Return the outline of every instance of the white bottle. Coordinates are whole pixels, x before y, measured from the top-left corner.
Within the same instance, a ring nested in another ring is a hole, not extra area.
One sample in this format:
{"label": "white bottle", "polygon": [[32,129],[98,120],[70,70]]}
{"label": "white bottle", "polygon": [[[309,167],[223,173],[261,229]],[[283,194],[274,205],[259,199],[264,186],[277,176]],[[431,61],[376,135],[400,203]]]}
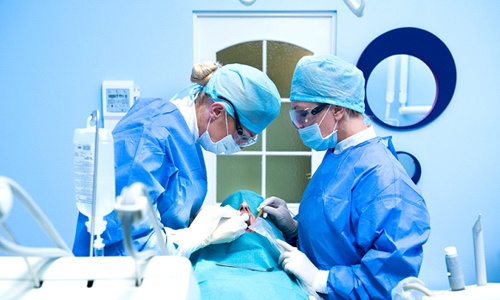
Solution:
{"label": "white bottle", "polygon": [[465,286],[464,277],[460,262],[456,247],[451,246],[445,248],[445,256],[446,264],[448,275],[450,287],[452,291],[464,290]]}
{"label": "white bottle", "polygon": [[[89,222],[86,223],[88,232],[91,232],[93,193],[93,187],[95,150],[95,141],[96,127],[91,125],[92,116],[87,119],[87,127],[75,129],[73,140],[74,148],[74,164],[75,180],[76,202],[77,207],[80,212],[89,218]],[[94,234],[97,235],[97,246],[100,248],[104,247],[102,241],[99,237],[106,227],[106,222],[103,218],[113,211],[116,196],[115,191],[114,147],[112,135],[110,129],[99,128],[97,167],[96,200],[95,223]]]}

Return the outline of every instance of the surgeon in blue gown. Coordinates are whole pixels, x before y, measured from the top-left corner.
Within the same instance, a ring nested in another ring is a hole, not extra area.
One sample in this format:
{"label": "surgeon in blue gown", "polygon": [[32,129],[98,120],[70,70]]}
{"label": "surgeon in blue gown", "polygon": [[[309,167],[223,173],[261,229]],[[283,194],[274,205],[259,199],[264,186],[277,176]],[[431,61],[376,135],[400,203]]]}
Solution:
{"label": "surgeon in blue gown", "polygon": [[[195,84],[182,91],[169,100],[159,98],[145,99],[138,99],[128,112],[113,130],[115,154],[116,190],[118,196],[124,187],[136,182],[141,182],[146,185],[158,219],[166,227],[173,229],[185,228],[201,207],[207,191],[207,175],[201,147],[216,154],[231,154],[256,142],[258,135],[278,116],[280,108],[280,96],[275,85],[266,74],[252,67],[240,64],[230,64],[223,66],[216,63],[194,65],[190,80]],[[105,246],[104,251],[105,256],[115,256],[126,255],[122,240],[123,236],[121,225],[114,211],[106,217],[107,227],[102,235]],[[160,250],[159,244],[165,241],[157,241],[150,220],[145,220],[133,228],[133,239],[138,251],[149,249]],[[74,254],[78,256],[89,256],[90,236],[86,227],[87,217],[79,213],[73,249]]]}
{"label": "surgeon in blue gown", "polygon": [[418,277],[423,257],[423,246],[430,235],[430,221],[425,202],[419,189],[411,180],[397,159],[390,137],[378,137],[373,127],[366,125],[364,118],[364,80],[362,72],[353,65],[333,55],[304,56],[298,63],[292,79],[290,116],[304,144],[318,151],[326,150],[323,160],[311,179],[302,197],[297,217],[293,218],[288,212],[285,201],[277,197],[269,197],[261,205],[268,216],[284,233],[289,243],[278,241],[287,250],[280,258],[283,268],[301,279],[326,299],[391,299],[391,291],[402,279],[412,276]]}
{"label": "surgeon in blue gown", "polygon": [[[194,269],[194,273],[200,287],[202,299],[240,299],[309,299],[307,293],[300,286],[294,277],[286,273],[278,263],[280,252],[275,243],[259,233],[249,230],[232,242],[227,243],[211,244],[193,253],[190,257]],[[230,195],[222,202],[221,206],[228,205],[244,214],[250,215],[249,225],[254,224],[258,205],[264,200],[261,196],[251,191],[241,190]],[[259,222],[266,223],[258,227],[260,233],[264,228],[269,235],[283,239],[282,234],[273,224],[259,217]]]}

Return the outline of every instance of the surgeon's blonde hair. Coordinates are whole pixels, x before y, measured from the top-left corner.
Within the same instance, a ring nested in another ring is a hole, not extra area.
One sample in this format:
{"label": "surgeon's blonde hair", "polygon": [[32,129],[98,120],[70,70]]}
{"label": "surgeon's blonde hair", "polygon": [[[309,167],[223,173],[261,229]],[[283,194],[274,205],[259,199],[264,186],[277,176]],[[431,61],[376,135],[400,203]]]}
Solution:
{"label": "surgeon's blonde hair", "polygon": [[215,71],[221,67],[221,64],[217,62],[213,62],[211,63],[199,64],[195,64],[192,69],[191,77],[190,78],[191,82],[204,86],[206,85]]}
{"label": "surgeon's blonde hair", "polygon": [[[209,81],[211,77],[215,71],[222,67],[221,63],[215,62],[208,63],[201,63],[195,64],[192,68],[192,72],[190,78],[191,82],[195,83],[201,86],[205,86]],[[204,90],[201,90],[196,99],[196,110],[198,115],[202,115],[205,110],[209,109],[210,105],[214,102],[208,95],[206,95]]]}

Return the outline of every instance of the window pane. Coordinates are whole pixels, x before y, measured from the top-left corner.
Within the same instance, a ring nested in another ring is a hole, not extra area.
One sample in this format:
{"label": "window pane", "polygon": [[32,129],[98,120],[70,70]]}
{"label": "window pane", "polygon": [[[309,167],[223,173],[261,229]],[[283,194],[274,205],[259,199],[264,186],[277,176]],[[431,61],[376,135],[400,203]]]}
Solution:
{"label": "window pane", "polygon": [[216,53],[216,57],[217,61],[224,65],[232,63],[239,63],[249,65],[261,70],[263,69],[262,60],[262,41],[251,41],[253,42],[248,42],[237,44],[221,50]]}
{"label": "window pane", "polygon": [[238,190],[251,190],[261,195],[261,156],[222,155],[217,155],[217,202],[220,203],[230,194]]}
{"label": "window pane", "polygon": [[282,102],[281,107],[280,113],[277,119],[271,123],[267,130],[267,151],[310,151],[310,149],[303,144],[297,130],[293,125],[290,119],[289,112],[291,106],[291,102]]}
{"label": "window pane", "polygon": [[276,41],[267,41],[267,73],[276,85],[282,98],[289,98],[290,94],[291,80],[296,64],[301,57],[314,54],[312,52],[292,44]]}
{"label": "window pane", "polygon": [[309,176],[311,175],[311,158],[307,156],[267,156],[267,166],[266,197],[275,196],[281,198],[290,203],[299,203],[309,180]]}
{"label": "window pane", "polygon": [[281,198],[290,203],[299,203],[306,186],[309,181],[309,178],[311,170],[311,158],[308,156],[268,156],[267,158],[266,191],[266,197],[275,196]]}

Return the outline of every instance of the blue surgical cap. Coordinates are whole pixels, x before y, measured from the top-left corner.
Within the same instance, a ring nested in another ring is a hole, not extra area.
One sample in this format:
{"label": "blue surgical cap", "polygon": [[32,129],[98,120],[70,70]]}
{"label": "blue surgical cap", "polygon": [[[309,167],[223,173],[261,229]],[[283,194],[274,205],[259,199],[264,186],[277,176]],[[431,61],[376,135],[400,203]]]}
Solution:
{"label": "blue surgical cap", "polygon": [[297,64],[293,76],[291,86],[290,100],[333,104],[351,109],[360,113],[364,113],[365,106],[364,104],[365,92],[364,88],[365,82],[362,72],[355,66],[333,55],[314,55],[302,57]]}
{"label": "blue surgical cap", "polygon": [[[218,96],[228,99],[233,104],[242,125],[255,134],[261,133],[278,115],[280,110],[281,100],[279,93],[275,85],[265,73],[255,68],[246,65],[238,64],[228,64],[214,72],[204,89],[206,94],[210,96],[214,101],[221,102],[225,101]],[[234,112],[231,106],[227,105],[227,111],[234,119]]]}

